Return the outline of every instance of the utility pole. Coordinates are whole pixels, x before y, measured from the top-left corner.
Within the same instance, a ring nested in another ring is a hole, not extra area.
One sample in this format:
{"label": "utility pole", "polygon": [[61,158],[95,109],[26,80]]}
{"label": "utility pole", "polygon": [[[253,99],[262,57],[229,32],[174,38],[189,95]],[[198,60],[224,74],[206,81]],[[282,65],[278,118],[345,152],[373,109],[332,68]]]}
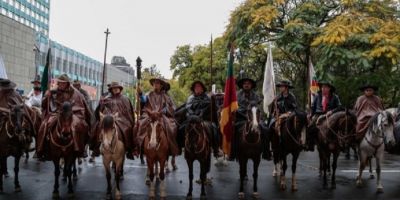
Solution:
{"label": "utility pole", "polygon": [[107,27],[107,29],[104,33],[106,34],[105,47],[104,57],[103,70],[102,85],[101,95],[103,95],[105,92],[105,85],[106,69],[106,61],[107,49],[108,39],[108,35],[112,33],[108,31],[110,30]]}

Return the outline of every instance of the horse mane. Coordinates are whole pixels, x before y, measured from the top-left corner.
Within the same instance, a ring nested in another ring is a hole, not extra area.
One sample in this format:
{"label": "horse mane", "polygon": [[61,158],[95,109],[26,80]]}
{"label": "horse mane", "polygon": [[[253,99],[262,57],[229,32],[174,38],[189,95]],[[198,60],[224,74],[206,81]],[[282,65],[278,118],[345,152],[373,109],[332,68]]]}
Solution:
{"label": "horse mane", "polygon": [[381,111],[376,113],[371,117],[369,122],[371,122],[368,125],[368,129],[372,129],[374,125],[376,125],[379,114],[382,114],[380,113],[385,112],[387,115],[389,124],[392,125],[394,125],[394,121],[393,117],[391,113],[387,111]]}
{"label": "horse mane", "polygon": [[104,130],[109,130],[113,128],[114,124],[114,118],[110,115],[106,115],[105,117],[104,115],[102,126]]}

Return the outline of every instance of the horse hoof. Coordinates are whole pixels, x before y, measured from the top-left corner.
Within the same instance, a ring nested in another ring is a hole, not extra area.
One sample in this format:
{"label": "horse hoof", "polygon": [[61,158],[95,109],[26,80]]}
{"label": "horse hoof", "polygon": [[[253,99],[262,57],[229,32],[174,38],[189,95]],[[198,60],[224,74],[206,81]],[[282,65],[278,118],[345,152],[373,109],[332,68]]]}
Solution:
{"label": "horse hoof", "polygon": [[297,192],[298,190],[297,186],[293,185],[295,186],[292,186],[292,192]]}
{"label": "horse hoof", "polygon": [[186,198],[186,200],[192,200],[192,195],[187,195]]}
{"label": "horse hoof", "polygon": [[336,184],[332,184],[331,187],[331,189],[336,189]]}
{"label": "horse hoof", "polygon": [[74,181],[78,180],[78,176],[77,175],[73,175],[73,179]]}
{"label": "horse hoof", "polygon": [[146,180],[145,183],[148,187],[149,186],[151,182],[150,180]]}
{"label": "horse hoof", "polygon": [[120,177],[120,180],[124,180],[124,176],[122,174]]}
{"label": "horse hoof", "polygon": [[176,171],[178,169],[177,165],[173,165],[173,171]]}
{"label": "horse hoof", "polygon": [[168,166],[165,170],[165,173],[170,173],[171,170],[170,170]]}
{"label": "horse hoof", "polygon": [[21,187],[20,186],[15,188],[15,193],[18,193],[22,191]]}
{"label": "horse hoof", "polygon": [[8,178],[9,177],[9,173],[7,171],[4,175],[5,178]]}
{"label": "horse hoof", "polygon": [[370,174],[370,179],[374,179],[376,177],[372,174]]}
{"label": "horse hoof", "polygon": [[122,199],[121,194],[115,194],[115,199],[117,200],[121,200]]}
{"label": "horse hoof", "polygon": [[160,197],[160,200],[166,200],[166,197]]}
{"label": "horse hoof", "polygon": [[259,199],[260,198],[260,194],[257,192],[253,192],[252,196],[254,200],[255,199]]}
{"label": "horse hoof", "polygon": [[275,177],[277,177],[278,173],[277,172],[273,172],[272,176]]}
{"label": "horse hoof", "polygon": [[356,185],[358,188],[362,187],[362,181],[361,180],[357,180]]}
{"label": "horse hoof", "polygon": [[78,165],[81,165],[83,161],[82,160],[80,157],[78,160]]}
{"label": "horse hoof", "polygon": [[285,184],[282,184],[281,183],[280,188],[282,191],[286,190],[286,185]]}
{"label": "horse hoof", "polygon": [[244,178],[244,181],[248,181],[248,177],[247,174]]}
{"label": "horse hoof", "polygon": [[53,192],[52,197],[54,199],[60,199],[60,197],[59,192]]}
{"label": "horse hoof", "polygon": [[377,188],[377,192],[375,193],[382,194],[383,192],[383,188]]}
{"label": "horse hoof", "polygon": [[108,200],[112,200],[112,198],[111,194],[107,194],[105,199]]}
{"label": "horse hoof", "polygon": [[238,194],[238,198],[241,200],[245,199],[245,195],[244,192],[239,192]]}

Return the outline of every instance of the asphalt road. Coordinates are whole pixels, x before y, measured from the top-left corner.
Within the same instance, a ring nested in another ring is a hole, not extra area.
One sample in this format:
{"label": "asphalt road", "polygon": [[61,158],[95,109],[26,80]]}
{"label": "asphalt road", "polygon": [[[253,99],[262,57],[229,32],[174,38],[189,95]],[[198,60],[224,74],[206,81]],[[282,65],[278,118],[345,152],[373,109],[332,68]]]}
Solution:
{"label": "asphalt road", "polygon": [[[263,160],[259,169],[259,191],[261,199],[400,199],[400,157],[393,155],[385,155],[382,174],[384,190],[384,194],[376,194],[376,179],[369,179],[369,173],[363,173],[364,184],[362,188],[356,188],[355,180],[358,163],[353,160],[346,160],[342,154],[339,159],[337,174],[337,189],[322,189],[322,179],[319,178],[317,169],[319,161],[316,152],[303,152],[300,157],[297,170],[298,191],[293,193],[290,189],[291,183],[291,169],[287,174],[287,191],[280,191],[278,182],[278,178],[272,177],[273,163]],[[25,164],[22,160],[20,167],[20,180],[22,192],[14,194],[13,175],[13,158],[9,158],[8,163],[10,177],[4,179],[4,194],[0,194],[0,199],[24,199],[28,200],[51,199],[54,179],[53,174],[53,165],[50,161],[45,163],[30,159]],[[78,180],[74,182],[75,199],[105,199],[106,187],[106,180],[101,158],[97,158],[95,163],[84,162],[78,168]],[[212,179],[212,185],[207,186],[206,190],[208,199],[229,200],[238,198],[239,182],[239,167],[237,162],[228,162],[226,166],[217,167],[213,164],[208,177]],[[145,184],[145,178],[146,166],[140,164],[139,160],[125,162],[125,178],[121,183],[123,199],[147,199],[148,188]],[[188,172],[185,160],[182,156],[177,158],[178,170],[168,173],[166,177],[166,183],[168,199],[185,199],[188,187]],[[249,180],[247,181],[245,190],[247,199],[251,199],[252,189],[252,162],[249,162],[248,167]],[[60,194],[62,199],[67,199],[66,183],[60,179]],[[198,199],[200,195],[200,185],[194,184],[193,198]],[[195,180],[199,177],[198,163],[195,163]]]}

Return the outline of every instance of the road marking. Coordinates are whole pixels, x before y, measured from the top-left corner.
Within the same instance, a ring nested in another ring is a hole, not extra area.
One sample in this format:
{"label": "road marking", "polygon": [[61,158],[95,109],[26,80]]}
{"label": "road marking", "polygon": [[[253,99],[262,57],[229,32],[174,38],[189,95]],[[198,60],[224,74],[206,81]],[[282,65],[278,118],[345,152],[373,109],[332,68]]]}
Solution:
{"label": "road marking", "polygon": [[[400,173],[400,170],[381,170],[382,173]],[[346,173],[358,173],[358,170],[354,169],[350,169],[352,170],[340,170],[341,172]],[[367,173],[369,172],[369,170],[365,170],[362,172]],[[373,172],[376,172],[374,169]]]}
{"label": "road marking", "polygon": [[[148,167],[145,165],[124,165],[124,168],[136,168],[145,169]],[[104,166],[103,163],[99,163],[95,162],[97,163],[92,164],[93,166],[98,167],[102,167]]]}

